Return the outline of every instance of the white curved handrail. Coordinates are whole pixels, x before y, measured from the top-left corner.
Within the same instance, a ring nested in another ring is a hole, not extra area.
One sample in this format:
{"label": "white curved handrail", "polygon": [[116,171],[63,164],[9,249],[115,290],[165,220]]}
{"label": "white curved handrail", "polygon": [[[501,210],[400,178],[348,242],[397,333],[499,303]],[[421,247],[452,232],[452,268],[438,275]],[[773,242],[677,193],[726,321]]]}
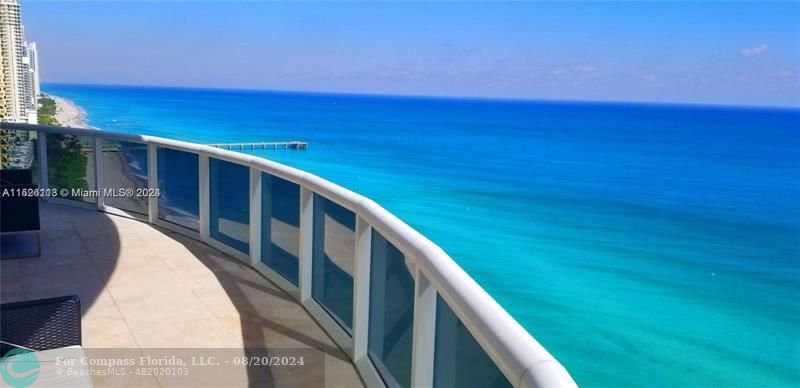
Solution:
{"label": "white curved handrail", "polygon": [[47,133],[59,133],[141,143],[179,150],[224,160],[253,168],[295,183],[352,211],[394,244],[402,251],[412,253],[411,259],[468,329],[473,336],[512,384],[518,387],[573,387],[577,385],[564,367],[455,262],[438,246],[372,200],[310,173],[259,157],[188,142],[143,135],[127,134],[80,128],[47,126],[16,123],[0,123],[2,129],[29,130]]}

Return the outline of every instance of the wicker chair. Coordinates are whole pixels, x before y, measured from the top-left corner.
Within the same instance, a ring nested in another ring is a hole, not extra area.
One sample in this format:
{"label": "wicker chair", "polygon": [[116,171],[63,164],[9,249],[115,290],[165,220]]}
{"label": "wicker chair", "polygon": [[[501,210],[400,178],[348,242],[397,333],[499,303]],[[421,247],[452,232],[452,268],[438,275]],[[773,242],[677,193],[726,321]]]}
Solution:
{"label": "wicker chair", "polygon": [[0,355],[4,355],[13,348],[20,347],[40,351],[62,348],[81,344],[81,311],[80,300],[77,295],[1,304],[0,307]]}

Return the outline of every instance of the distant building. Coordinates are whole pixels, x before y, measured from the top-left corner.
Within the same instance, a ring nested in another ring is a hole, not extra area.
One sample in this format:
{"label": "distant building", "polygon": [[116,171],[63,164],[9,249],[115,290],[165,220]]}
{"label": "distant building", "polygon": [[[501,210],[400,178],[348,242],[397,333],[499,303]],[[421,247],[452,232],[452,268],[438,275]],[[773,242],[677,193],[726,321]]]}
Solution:
{"label": "distant building", "polygon": [[38,123],[38,95],[35,91],[35,87],[34,83],[35,77],[35,68],[33,64],[33,57],[30,51],[29,46],[26,41],[22,48],[22,68],[23,70],[21,84],[21,93],[23,97],[26,116],[26,122],[33,124]]}
{"label": "distant building", "polygon": [[38,51],[37,47],[36,42],[30,42],[27,47],[30,59],[31,71],[33,75],[33,90],[36,101],[35,101],[38,107],[38,100],[41,94],[40,84],[40,80],[38,57]]}
{"label": "distant building", "polygon": [[[0,121],[37,123],[38,119],[39,76],[38,53],[35,43],[28,44],[25,38],[24,29],[21,22],[20,6],[17,0],[0,0]],[[33,159],[34,149],[32,132],[24,131],[0,130],[0,168],[30,168]]]}
{"label": "distant building", "polygon": [[39,84],[38,50],[35,43],[28,44],[25,38],[24,28],[21,22],[20,6],[17,0],[0,0],[0,58],[2,62],[2,68],[0,72],[0,83],[3,87],[0,91],[0,120],[15,122],[36,122],[38,99],[40,93]]}
{"label": "distant building", "polygon": [[27,108],[26,97],[23,93],[24,89],[23,81],[27,78],[23,64],[24,38],[20,15],[20,8],[17,0],[0,0],[0,58],[2,62],[2,71],[0,71],[0,82],[3,86],[0,92],[0,120],[15,122],[27,122]]}

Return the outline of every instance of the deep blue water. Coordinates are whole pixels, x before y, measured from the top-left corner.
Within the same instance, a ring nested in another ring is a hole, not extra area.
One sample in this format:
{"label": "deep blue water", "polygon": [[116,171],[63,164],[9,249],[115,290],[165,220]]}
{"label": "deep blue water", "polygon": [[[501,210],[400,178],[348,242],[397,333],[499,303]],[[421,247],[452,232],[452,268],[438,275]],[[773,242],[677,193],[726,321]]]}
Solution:
{"label": "deep blue water", "polygon": [[800,377],[800,111],[709,107],[467,100],[183,89],[47,85],[45,91],[73,100],[87,110],[90,124],[106,130],[149,134],[204,143],[242,141],[304,140],[311,144],[307,151],[254,151],[259,155],[310,171],[370,197],[437,242],[568,368],[581,386],[798,386]]}

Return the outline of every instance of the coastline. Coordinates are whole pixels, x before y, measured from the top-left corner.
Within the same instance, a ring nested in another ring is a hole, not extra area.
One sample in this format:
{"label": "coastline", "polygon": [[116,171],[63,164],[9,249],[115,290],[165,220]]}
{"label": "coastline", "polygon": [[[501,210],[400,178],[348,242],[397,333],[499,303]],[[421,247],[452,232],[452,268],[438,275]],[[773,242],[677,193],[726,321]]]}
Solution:
{"label": "coastline", "polygon": [[[108,187],[119,188],[128,188],[135,189],[141,187],[134,177],[127,162],[121,152],[109,152],[103,151],[103,157],[104,165],[110,170],[116,173],[103,175]],[[88,125],[86,111],[71,100],[53,95],[46,96],[54,100],[56,105],[54,118],[60,126],[91,129],[98,129]],[[146,213],[147,209],[146,204],[136,199],[119,200],[109,199],[109,203],[125,210],[141,213]],[[86,157],[86,173],[88,186],[93,186],[94,158]]]}
{"label": "coastline", "polygon": [[[314,173],[369,196],[435,238],[478,281],[488,281],[488,289],[524,326],[534,329],[540,321],[541,340],[568,365],[578,381],[595,378],[596,364],[582,362],[582,351],[611,354],[610,359],[644,369],[675,385],[702,382],[727,381],[712,373],[678,374],[620,349],[605,338],[630,346],[649,346],[655,363],[689,369],[704,359],[715,361],[715,368],[746,366],[753,371],[735,376],[743,382],[757,384],[759,378],[775,386],[787,381],[783,354],[791,353],[791,334],[779,329],[790,319],[774,308],[764,320],[773,329],[767,333],[749,330],[747,317],[754,312],[747,303],[727,304],[727,297],[748,301],[763,297],[767,284],[776,303],[790,303],[779,271],[768,271],[770,281],[746,279],[748,261],[790,258],[793,239],[781,225],[790,224],[793,206],[785,206],[775,189],[791,188],[792,171],[771,162],[777,156],[792,162],[791,137],[790,119],[770,119],[774,126],[758,129],[765,113],[752,111],[725,129],[713,124],[723,119],[718,111],[690,111],[697,124],[683,129],[685,111],[644,112],[631,116],[622,108],[596,115],[578,106],[561,107],[504,105],[482,114],[471,104],[449,105],[445,121],[427,116],[440,105],[405,104],[396,109],[351,99],[353,106],[374,108],[366,116],[358,110],[334,110],[321,117],[308,112],[344,102],[339,99],[278,100],[280,96],[226,95],[217,111],[201,107],[209,94],[186,94],[179,102],[171,95],[152,90],[145,109],[134,112],[130,120],[160,136],[189,140],[233,136],[221,130],[219,111],[245,108],[252,114],[230,118],[244,135],[256,137],[265,131],[260,123],[269,123],[270,136],[316,138],[327,146],[305,154],[252,152]],[[730,151],[722,160],[739,179],[729,179],[706,168],[709,143]],[[167,132],[155,108],[169,104],[174,114],[207,122],[207,132],[193,123],[177,123]],[[559,293],[554,285],[565,274],[598,284],[597,289]],[[609,373],[596,378],[600,385],[648,384],[648,378]],[[140,103],[139,95],[123,88],[105,90],[103,96],[123,106]],[[100,109],[103,99],[85,98],[94,123],[111,123],[115,113]],[[770,343],[765,352],[743,356],[725,344],[736,343],[736,333],[747,333],[739,342],[754,348]],[[651,333],[641,330],[672,319],[697,322],[696,329],[678,325]],[[576,343],[572,334],[588,327],[603,328],[603,336]],[[103,161],[104,180],[114,188],[117,162]],[[606,328],[589,318],[595,315],[618,317],[624,322]],[[606,302],[591,308],[596,298],[636,306],[622,311],[606,308]],[[747,218],[759,209],[775,209],[776,217],[762,221]],[[464,133],[483,134],[456,148],[451,144]],[[741,154],[760,168],[752,169],[729,160]],[[490,228],[499,231],[491,234],[492,245],[473,237]],[[699,238],[725,248],[697,251]],[[493,163],[474,163],[475,151],[493,156]],[[730,131],[763,134],[755,143],[751,137],[726,136]],[[540,310],[530,308],[530,298],[553,302]],[[565,310],[578,312],[575,319],[564,325],[560,318]],[[282,120],[273,119],[258,106],[272,106]],[[629,169],[634,160],[633,179],[621,179],[621,172]],[[63,91],[85,100],[79,86]],[[608,285],[614,282],[638,292],[626,293]],[[664,191],[663,175],[671,178],[673,191]],[[520,292],[533,281],[540,282],[535,292]],[[503,257],[503,266],[496,266],[484,257]],[[694,293],[684,292],[689,286],[702,295],[702,310]],[[526,252],[541,251],[541,258],[528,261]],[[447,208],[433,207],[448,192]],[[638,139],[645,148],[629,146],[625,139]],[[573,133],[552,130],[567,122]],[[672,355],[676,350],[693,356],[676,360]],[[677,260],[685,264],[665,272],[668,264]],[[719,330],[718,336],[707,337],[703,328]],[[368,130],[369,143],[341,139],[360,139]],[[364,144],[392,144],[392,148],[368,147]],[[97,90],[87,89],[86,96],[96,97]],[[574,196],[588,190],[594,197]],[[658,248],[671,246],[666,257]],[[419,127],[421,121],[440,129]],[[404,129],[372,131],[364,128]],[[732,271],[720,271],[721,262]],[[664,142],[664,134],[670,134],[672,141]],[[668,202],[676,194],[680,202]],[[781,242],[766,248],[769,241]],[[617,270],[624,264],[630,271]]]}
{"label": "coastline", "polygon": [[70,100],[65,98],[53,95],[46,95],[55,101],[56,107],[55,118],[60,126],[83,128],[91,128],[88,124],[86,117],[87,115],[85,110]]}

